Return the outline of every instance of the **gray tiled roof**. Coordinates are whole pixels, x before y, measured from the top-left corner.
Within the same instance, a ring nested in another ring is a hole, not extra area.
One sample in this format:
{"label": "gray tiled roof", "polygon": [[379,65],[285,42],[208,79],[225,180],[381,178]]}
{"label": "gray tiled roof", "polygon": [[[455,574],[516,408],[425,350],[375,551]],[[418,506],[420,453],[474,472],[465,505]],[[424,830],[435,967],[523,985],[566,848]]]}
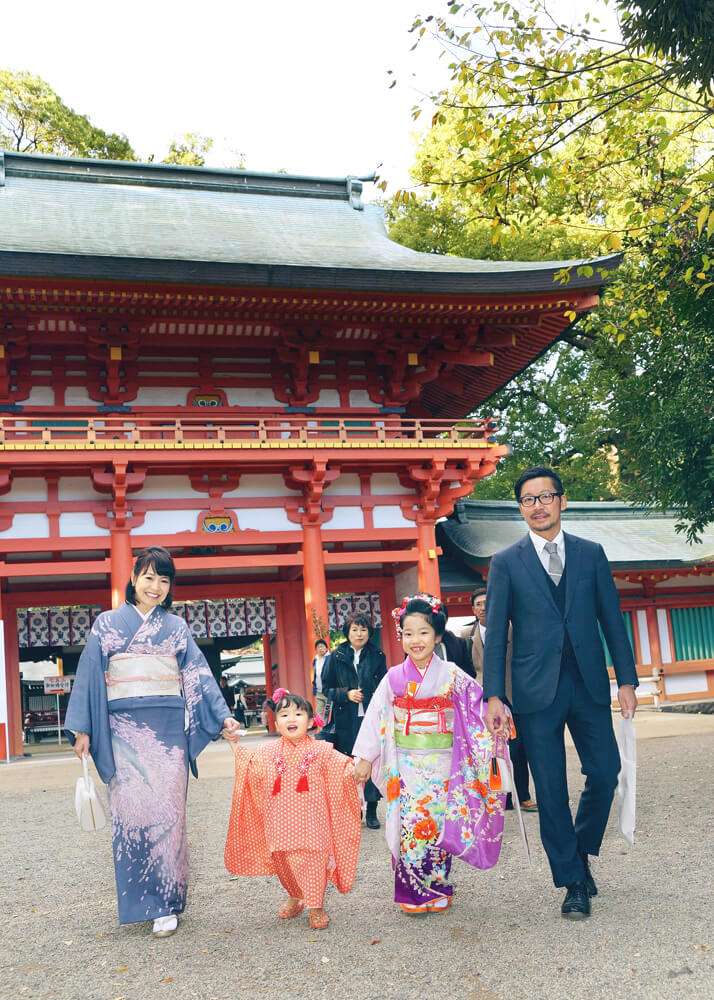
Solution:
{"label": "gray tiled roof", "polygon": [[311,178],[112,161],[78,160],[0,152],[0,273],[7,275],[108,278],[368,290],[466,293],[554,291],[562,288],[553,281],[553,273],[563,266],[590,263],[597,269],[590,278],[573,273],[568,287],[600,287],[606,273],[619,265],[618,254],[593,261],[539,262],[483,261],[419,253],[388,239],[379,207],[361,204],[362,182],[354,178]]}
{"label": "gray tiled roof", "polygon": [[[708,529],[703,534],[701,543],[691,545],[684,535],[675,531],[677,519],[673,513],[647,513],[620,502],[571,502],[563,516],[564,531],[602,544],[610,565],[635,568],[648,566],[673,567],[714,561],[714,530]],[[487,561],[497,552],[519,540],[527,530],[516,503],[511,501],[466,501],[458,505],[454,515],[438,527],[446,537],[449,552],[462,554],[467,560],[478,563]]]}

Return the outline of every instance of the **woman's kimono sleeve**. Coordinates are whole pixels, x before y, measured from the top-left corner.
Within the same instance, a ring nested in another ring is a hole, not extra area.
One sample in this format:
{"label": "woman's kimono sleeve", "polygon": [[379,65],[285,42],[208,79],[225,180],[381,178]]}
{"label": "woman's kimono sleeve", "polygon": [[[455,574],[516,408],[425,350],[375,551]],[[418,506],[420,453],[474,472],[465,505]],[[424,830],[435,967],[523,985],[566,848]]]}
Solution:
{"label": "woman's kimono sleeve", "polygon": [[188,728],[187,735],[190,766],[193,774],[197,777],[196,759],[209,743],[220,735],[225,719],[232,717],[230,711],[208,664],[188,629],[184,621],[186,646],[176,654],[181,674],[182,685],[188,716]]}
{"label": "woman's kimono sleeve", "polygon": [[391,690],[387,674],[385,675],[373,695],[364,717],[352,751],[353,758],[366,760],[372,764],[372,780],[382,794],[385,794],[385,773],[387,762],[394,754],[393,726]]}
{"label": "woman's kimono sleeve", "polygon": [[108,784],[116,770],[112,749],[105,675],[107,657],[102,650],[99,637],[99,618],[93,627],[79,661],[65,719],[65,732],[70,743],[74,745],[76,732],[88,733],[90,740],[90,752],[101,780]]}

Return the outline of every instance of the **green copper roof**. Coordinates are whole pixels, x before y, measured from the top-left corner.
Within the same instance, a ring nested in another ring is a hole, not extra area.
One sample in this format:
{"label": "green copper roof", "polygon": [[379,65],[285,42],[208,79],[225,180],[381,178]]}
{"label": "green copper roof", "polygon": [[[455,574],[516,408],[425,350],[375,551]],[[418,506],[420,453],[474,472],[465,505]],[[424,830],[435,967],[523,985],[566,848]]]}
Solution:
{"label": "green copper roof", "polygon": [[[602,544],[611,565],[619,568],[674,567],[710,562],[714,573],[714,529],[704,531],[701,544],[690,544],[685,536],[675,530],[677,519],[673,513],[647,513],[620,502],[570,502],[563,516],[564,531]],[[454,515],[439,525],[445,549],[452,556],[462,557],[467,563],[483,564],[499,551],[518,541],[528,531],[515,501],[465,501],[457,505]]]}
{"label": "green copper roof", "polygon": [[573,273],[568,287],[598,288],[620,262],[619,254],[587,261],[543,262],[480,261],[415,252],[388,239],[379,207],[361,203],[362,180],[355,178],[323,178],[95,160],[83,160],[0,152],[0,271],[1,275],[190,282],[194,283],[460,294],[551,292],[561,288],[552,277],[562,267],[590,262],[596,271],[590,279]]}

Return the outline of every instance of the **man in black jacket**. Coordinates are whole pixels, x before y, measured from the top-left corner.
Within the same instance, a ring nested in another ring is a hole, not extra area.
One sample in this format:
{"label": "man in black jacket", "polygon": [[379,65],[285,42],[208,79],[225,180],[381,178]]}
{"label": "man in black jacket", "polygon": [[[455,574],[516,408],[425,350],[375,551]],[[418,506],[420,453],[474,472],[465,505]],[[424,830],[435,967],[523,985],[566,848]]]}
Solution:
{"label": "man in black jacket", "polygon": [[[327,701],[332,703],[332,710],[335,727],[335,749],[350,756],[365,712],[377,687],[386,673],[386,659],[383,651],[370,641],[373,635],[373,626],[365,615],[357,614],[349,617],[343,628],[347,641],[335,647],[330,654],[324,668],[322,677],[323,691]],[[366,826],[371,829],[379,829],[380,825],[376,814],[377,803],[382,796],[371,780],[366,784],[364,792],[366,803]]]}

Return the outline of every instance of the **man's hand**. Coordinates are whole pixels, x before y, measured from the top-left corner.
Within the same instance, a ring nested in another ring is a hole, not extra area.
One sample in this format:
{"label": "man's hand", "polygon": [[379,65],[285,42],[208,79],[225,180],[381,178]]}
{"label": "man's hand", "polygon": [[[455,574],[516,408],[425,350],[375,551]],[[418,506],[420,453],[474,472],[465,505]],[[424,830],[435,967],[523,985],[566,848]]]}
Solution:
{"label": "man's hand", "polygon": [[354,776],[356,783],[363,784],[370,780],[371,776],[372,767],[371,763],[363,759],[359,759],[355,765],[354,770]]}
{"label": "man's hand", "polygon": [[85,756],[89,754],[90,739],[88,734],[81,732],[75,732],[75,742],[73,747],[73,751],[81,761],[83,756]]}
{"label": "man's hand", "polygon": [[494,735],[507,734],[510,728],[508,714],[505,706],[499,698],[494,696],[488,699],[487,709],[484,720],[489,731]]}
{"label": "man's hand", "polygon": [[224,738],[234,743],[239,741],[240,735],[240,725],[237,720],[231,717],[227,717],[224,721],[222,734]]}
{"label": "man's hand", "polygon": [[363,700],[363,692],[358,688],[356,689],[348,690],[347,695],[348,699],[354,703],[361,703]]}
{"label": "man's hand", "polygon": [[622,717],[626,719],[630,719],[634,717],[638,702],[634,686],[627,684],[619,687],[617,696],[621,711]]}

